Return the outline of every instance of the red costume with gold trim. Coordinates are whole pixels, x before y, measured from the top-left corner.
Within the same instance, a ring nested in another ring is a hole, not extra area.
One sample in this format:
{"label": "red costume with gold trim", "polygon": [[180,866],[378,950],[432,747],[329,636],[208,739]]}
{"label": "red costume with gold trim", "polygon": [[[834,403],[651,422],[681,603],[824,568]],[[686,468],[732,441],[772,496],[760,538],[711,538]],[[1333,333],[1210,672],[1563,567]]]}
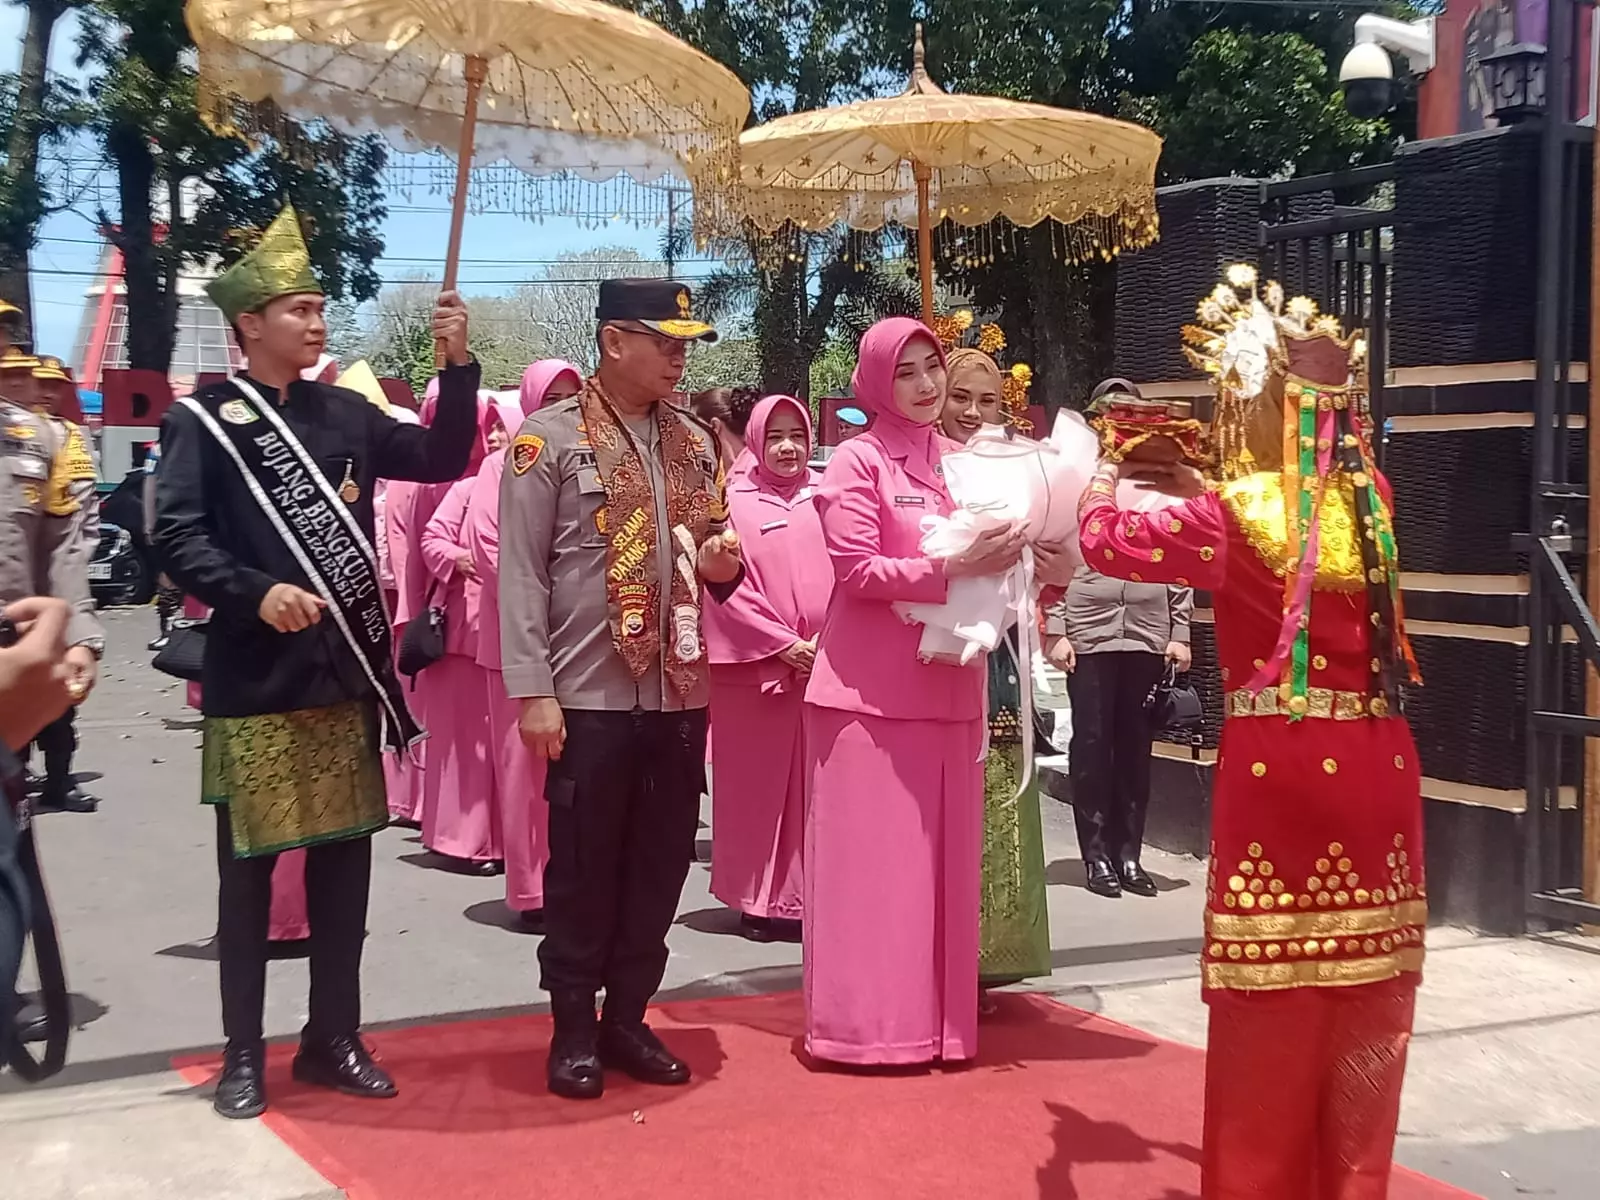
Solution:
{"label": "red costume with gold trim", "polygon": [[1200,309],[1208,329],[1185,330],[1203,352],[1192,356],[1220,377],[1213,437],[1221,478],[1201,495],[1147,516],[1116,510],[1112,468],[1103,470],[1084,497],[1079,532],[1086,562],[1107,575],[1211,590],[1227,712],[1215,774],[1203,981],[1210,1012],[1203,1197],[1214,1200],[1383,1200],[1387,1183],[1427,915],[1419,771],[1410,729],[1399,714],[1398,687],[1413,672],[1401,624],[1387,484],[1373,470],[1360,376],[1362,345],[1299,299],[1284,309],[1276,287],[1257,298],[1253,270],[1237,268]]}

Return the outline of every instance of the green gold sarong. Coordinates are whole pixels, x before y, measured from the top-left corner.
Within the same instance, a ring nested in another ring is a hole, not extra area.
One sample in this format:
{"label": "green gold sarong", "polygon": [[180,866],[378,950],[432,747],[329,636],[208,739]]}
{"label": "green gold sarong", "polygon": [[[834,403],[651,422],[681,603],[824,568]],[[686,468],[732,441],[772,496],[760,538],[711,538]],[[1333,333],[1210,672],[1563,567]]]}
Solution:
{"label": "green gold sarong", "polygon": [[376,708],[360,701],[319,708],[244,717],[207,717],[203,722],[202,802],[228,805],[235,857],[247,858],[374,832],[388,824],[386,793],[379,754]]}
{"label": "green gold sarong", "polygon": [[1045,886],[1045,870],[1037,779],[1013,802],[1022,773],[1021,681],[1015,652],[1008,638],[989,657],[990,747],[985,766],[985,797],[980,948],[980,982],[986,986],[997,986],[1050,974],[1052,968]]}

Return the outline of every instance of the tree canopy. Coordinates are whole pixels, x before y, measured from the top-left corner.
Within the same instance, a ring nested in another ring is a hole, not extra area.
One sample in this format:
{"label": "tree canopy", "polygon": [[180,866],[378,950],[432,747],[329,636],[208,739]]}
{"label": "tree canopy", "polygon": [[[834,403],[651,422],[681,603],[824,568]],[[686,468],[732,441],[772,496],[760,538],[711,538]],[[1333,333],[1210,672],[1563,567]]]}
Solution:
{"label": "tree canopy", "polygon": [[184,22],[182,0],[92,0],[82,14],[78,63],[90,72],[88,92],[94,106],[93,128],[118,179],[119,211],[98,214],[109,239],[122,251],[128,300],[129,365],[165,371],[171,364],[179,302],[178,280],[183,271],[216,263],[225,265],[243,253],[285,202],[293,202],[303,218],[314,263],[329,297],[362,300],[376,295],[380,283],[373,265],[381,251],[383,147],[374,139],[351,139],[318,125],[297,124],[269,111],[249,114],[274,132],[253,142],[217,135],[200,119],[192,42]]}

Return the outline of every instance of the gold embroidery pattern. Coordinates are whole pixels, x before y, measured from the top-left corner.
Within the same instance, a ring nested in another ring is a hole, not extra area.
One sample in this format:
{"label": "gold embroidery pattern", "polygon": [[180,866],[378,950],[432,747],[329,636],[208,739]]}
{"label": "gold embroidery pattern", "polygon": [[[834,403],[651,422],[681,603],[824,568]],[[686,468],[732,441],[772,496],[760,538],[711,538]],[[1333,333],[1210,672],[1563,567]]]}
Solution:
{"label": "gold embroidery pattern", "polygon": [[1251,991],[1279,990],[1305,986],[1355,986],[1388,980],[1405,973],[1421,971],[1424,960],[1424,950],[1418,947],[1386,955],[1356,960],[1276,962],[1205,962],[1203,976],[1205,988]]}
{"label": "gold embroidery pattern", "polygon": [[250,857],[371,832],[386,826],[388,817],[374,712],[366,702],[349,702],[329,707],[244,717],[207,717],[204,722],[202,757],[202,800],[228,805],[235,857]]}
{"label": "gold embroidery pattern", "polygon": [[1387,979],[1422,968],[1427,911],[1426,893],[1419,868],[1414,881],[1404,836],[1397,834],[1387,860],[1389,884],[1366,887],[1340,842],[1331,842],[1301,891],[1284,880],[1258,841],[1251,844],[1221,888],[1214,845],[1208,872],[1208,893],[1224,912],[1208,908],[1203,973],[1206,988],[1268,990],[1305,986],[1348,986]]}
{"label": "gold embroidery pattern", "polygon": [[[1257,472],[1223,485],[1222,495],[1244,535],[1264,564],[1281,578],[1295,568],[1290,552],[1282,475],[1277,472]],[[1343,474],[1332,475],[1322,502],[1315,586],[1320,590],[1359,591],[1365,587],[1366,579],[1360,551],[1360,527],[1357,521],[1352,481]]]}
{"label": "gold embroidery pattern", "polygon": [[[1301,715],[1314,718],[1347,721],[1388,715],[1386,702],[1379,713],[1379,697],[1370,701],[1361,693],[1320,688],[1309,688],[1305,697],[1306,707]],[[1229,718],[1289,716],[1289,705],[1282,699],[1279,688],[1270,688],[1257,694],[1240,689],[1229,690],[1224,693],[1224,713]]]}

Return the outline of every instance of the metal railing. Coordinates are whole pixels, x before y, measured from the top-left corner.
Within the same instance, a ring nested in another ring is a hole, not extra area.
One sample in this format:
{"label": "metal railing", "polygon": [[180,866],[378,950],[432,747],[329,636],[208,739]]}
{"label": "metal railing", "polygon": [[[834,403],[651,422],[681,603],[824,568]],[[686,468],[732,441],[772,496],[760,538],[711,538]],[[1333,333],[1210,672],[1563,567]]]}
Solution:
{"label": "metal railing", "polygon": [[1388,348],[1388,311],[1394,212],[1384,201],[1396,174],[1392,162],[1340,172],[1262,183],[1260,196],[1259,267],[1262,277],[1279,281],[1288,296],[1305,295],[1316,301],[1322,310],[1338,317],[1347,330],[1362,329],[1367,333],[1371,367],[1370,406],[1376,428],[1382,430],[1385,417],[1385,382]]}
{"label": "metal railing", "polygon": [[1583,157],[1594,155],[1592,133],[1567,121],[1574,82],[1567,49],[1574,44],[1577,6],[1572,0],[1552,0],[1547,45],[1546,113],[1541,152],[1535,379],[1529,507],[1530,533],[1520,546],[1529,556],[1526,797],[1524,864],[1527,917],[1552,924],[1600,924],[1600,904],[1586,897],[1597,895],[1596,863],[1583,847],[1583,825],[1600,828],[1600,813],[1585,812],[1600,757],[1586,740],[1577,812],[1562,809],[1563,762],[1569,739],[1600,738],[1600,717],[1568,712],[1567,628],[1576,635],[1591,713],[1598,710],[1591,672],[1600,667],[1600,628],[1567,560],[1588,558],[1592,572],[1597,559],[1588,550],[1597,535],[1595,482],[1600,476],[1600,444],[1593,431],[1594,411],[1588,412],[1588,470],[1584,478],[1572,479],[1573,447],[1571,368],[1575,338],[1577,288],[1587,282],[1580,260],[1581,221],[1592,221],[1591,213],[1579,210]]}

